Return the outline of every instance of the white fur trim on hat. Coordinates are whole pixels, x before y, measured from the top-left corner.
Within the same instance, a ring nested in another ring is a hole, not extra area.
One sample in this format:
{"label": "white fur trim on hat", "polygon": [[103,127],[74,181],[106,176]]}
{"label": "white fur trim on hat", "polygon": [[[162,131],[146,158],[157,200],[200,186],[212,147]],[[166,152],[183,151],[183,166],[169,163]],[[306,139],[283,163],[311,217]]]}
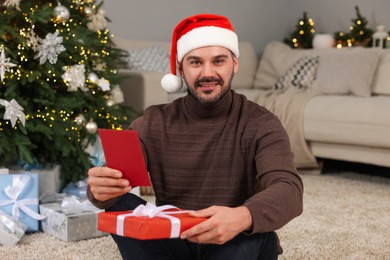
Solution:
{"label": "white fur trim on hat", "polygon": [[163,77],[161,80],[161,85],[166,91],[170,93],[177,92],[182,89],[183,83],[181,77],[175,75],[170,73],[163,76]]}
{"label": "white fur trim on hat", "polygon": [[180,63],[184,56],[189,52],[193,50],[201,47],[210,46],[219,46],[224,47],[230,50],[238,57],[239,55],[238,42],[238,38],[235,32],[231,30],[220,27],[212,26],[205,26],[201,27],[195,28],[182,36],[177,42],[177,58]]}

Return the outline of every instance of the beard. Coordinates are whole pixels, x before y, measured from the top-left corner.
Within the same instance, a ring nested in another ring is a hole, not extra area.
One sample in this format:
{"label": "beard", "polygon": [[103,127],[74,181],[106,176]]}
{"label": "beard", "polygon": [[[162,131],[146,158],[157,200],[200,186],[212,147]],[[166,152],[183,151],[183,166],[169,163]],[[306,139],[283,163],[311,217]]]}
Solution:
{"label": "beard", "polygon": [[[185,77],[183,77],[188,89],[188,94],[192,96],[201,104],[205,106],[213,106],[219,103],[220,101],[226,94],[231,88],[231,84],[234,77],[234,72],[232,72],[232,73],[227,84],[225,85],[223,80],[220,80],[222,79],[216,77],[208,78],[204,77],[197,80],[192,87],[188,87],[190,86],[187,81]],[[209,81],[213,81],[218,83],[221,87],[221,92],[212,99],[208,99],[203,97],[195,91],[197,87],[201,85],[202,82],[211,82]]]}

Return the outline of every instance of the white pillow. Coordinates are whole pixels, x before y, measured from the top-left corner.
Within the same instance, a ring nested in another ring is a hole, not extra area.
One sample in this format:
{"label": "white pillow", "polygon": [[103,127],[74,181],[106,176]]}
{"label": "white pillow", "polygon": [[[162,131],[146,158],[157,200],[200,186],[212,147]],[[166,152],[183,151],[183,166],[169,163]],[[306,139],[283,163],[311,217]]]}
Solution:
{"label": "white pillow", "polygon": [[316,76],[319,60],[319,56],[309,57],[304,57],[299,59],[287,72],[287,73],[278,80],[273,89],[283,89],[291,86],[300,89],[306,89],[310,87],[313,83],[316,78]]}
{"label": "white pillow", "polygon": [[385,95],[390,95],[390,50],[388,49],[373,49],[373,52],[374,51],[380,55],[377,68],[375,74],[374,73],[374,78],[372,86],[372,91],[374,94]]}
{"label": "white pillow", "polygon": [[167,49],[160,46],[152,46],[154,47],[149,47],[136,50],[129,50],[128,64],[130,69],[145,71],[154,71],[166,73],[170,73],[170,55]]}
{"label": "white pillow", "polygon": [[324,54],[320,54],[320,60],[316,79],[311,88],[320,90],[326,94],[344,94],[367,97],[371,95],[371,87],[375,70],[378,62],[378,55],[366,49],[359,47],[347,48],[344,50],[337,50]]}
{"label": "white pillow", "polygon": [[320,56],[317,77],[312,87],[318,89],[327,94],[351,94],[361,96],[370,96],[373,77],[378,61],[378,54],[374,52],[369,48],[355,47],[338,49],[334,48],[322,49],[293,49],[281,42],[272,42],[265,47],[256,76],[254,84],[254,88],[270,89],[275,85],[279,78],[283,76],[294,63],[299,59],[305,56]]}

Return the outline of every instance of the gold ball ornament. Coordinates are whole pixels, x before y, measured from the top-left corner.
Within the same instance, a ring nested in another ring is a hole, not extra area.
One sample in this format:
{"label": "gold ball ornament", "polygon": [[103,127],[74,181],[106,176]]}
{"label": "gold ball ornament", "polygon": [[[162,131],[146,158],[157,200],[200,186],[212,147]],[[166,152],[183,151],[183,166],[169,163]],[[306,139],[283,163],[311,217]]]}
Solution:
{"label": "gold ball ornament", "polygon": [[94,12],[92,8],[87,6],[85,7],[84,8],[84,14],[86,17],[90,17]]}
{"label": "gold ball ornament", "polygon": [[77,125],[81,125],[80,126],[85,124],[86,121],[84,115],[82,114],[80,114],[76,116],[74,121],[75,121]]}
{"label": "gold ball ornament", "polygon": [[85,127],[88,133],[93,134],[95,134],[97,132],[98,128],[98,127],[96,123],[97,122],[95,122],[91,120],[91,121],[88,122]]}
{"label": "gold ball ornament", "polygon": [[62,5],[58,5],[58,6],[54,8],[53,15],[54,18],[59,22],[65,22],[69,20],[70,16],[70,12],[68,8]]}

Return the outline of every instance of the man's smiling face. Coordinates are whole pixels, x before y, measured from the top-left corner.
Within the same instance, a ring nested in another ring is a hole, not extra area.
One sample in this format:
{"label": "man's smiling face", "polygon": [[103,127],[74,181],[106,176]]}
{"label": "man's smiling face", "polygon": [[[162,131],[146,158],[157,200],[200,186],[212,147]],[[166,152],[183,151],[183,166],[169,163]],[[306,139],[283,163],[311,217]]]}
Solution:
{"label": "man's smiling face", "polygon": [[209,46],[195,49],[189,52],[185,55],[181,64],[180,65],[180,72],[186,83],[190,94],[197,98],[200,103],[210,105],[218,103],[221,98],[231,87],[231,82],[235,73],[238,71],[238,60],[231,52],[231,51],[225,48],[217,46]]}

